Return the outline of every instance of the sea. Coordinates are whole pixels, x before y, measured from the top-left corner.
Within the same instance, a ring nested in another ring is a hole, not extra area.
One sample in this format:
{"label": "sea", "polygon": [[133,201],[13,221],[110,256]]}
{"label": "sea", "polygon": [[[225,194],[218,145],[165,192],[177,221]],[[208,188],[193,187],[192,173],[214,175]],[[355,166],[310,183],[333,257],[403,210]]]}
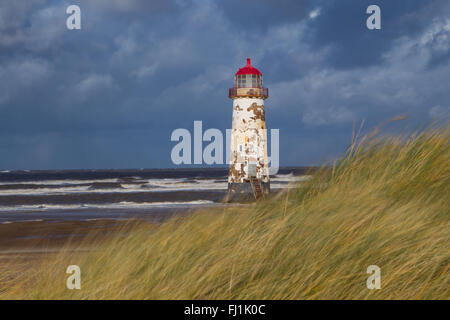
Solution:
{"label": "sea", "polygon": [[[28,221],[79,221],[101,219],[112,219],[123,220],[139,218],[160,221],[175,214],[183,214],[202,207],[216,207],[246,204],[227,204],[222,201],[227,191],[227,168],[212,168],[180,169],[140,169],[118,170],[83,170],[37,171],[28,170],[14,171],[0,171],[0,224],[4,224]],[[309,167],[287,167],[280,169],[278,173],[271,177],[271,190],[274,192],[293,187],[299,182],[307,180]]]}

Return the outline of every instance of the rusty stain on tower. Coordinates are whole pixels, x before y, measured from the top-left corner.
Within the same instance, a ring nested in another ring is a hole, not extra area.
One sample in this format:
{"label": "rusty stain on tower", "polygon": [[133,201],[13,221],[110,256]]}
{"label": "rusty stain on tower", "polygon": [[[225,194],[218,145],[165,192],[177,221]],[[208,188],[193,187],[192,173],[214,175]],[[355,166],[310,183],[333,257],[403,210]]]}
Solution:
{"label": "rusty stain on tower", "polygon": [[265,113],[264,100],[268,98],[268,89],[263,87],[263,82],[262,73],[251,65],[250,59],[248,57],[246,66],[239,69],[235,76],[234,86],[229,89],[229,96],[233,101],[233,109],[232,126],[230,150],[230,166],[228,180],[228,191],[229,199],[253,196],[256,198],[262,197],[270,192],[269,172],[267,150],[267,135],[265,121]]}

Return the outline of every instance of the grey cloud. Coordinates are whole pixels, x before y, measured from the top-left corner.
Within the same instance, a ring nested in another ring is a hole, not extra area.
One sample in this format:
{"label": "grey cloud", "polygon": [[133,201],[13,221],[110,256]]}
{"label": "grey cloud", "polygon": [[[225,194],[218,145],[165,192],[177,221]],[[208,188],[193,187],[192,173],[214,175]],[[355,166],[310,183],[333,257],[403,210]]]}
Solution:
{"label": "grey cloud", "polygon": [[448,121],[450,117],[450,106],[445,106],[438,105],[431,107],[429,113],[430,117],[434,120],[442,120],[440,119],[446,120]]}
{"label": "grey cloud", "polygon": [[36,6],[42,3],[42,1],[2,1],[0,4],[0,56],[5,55],[4,49],[13,46],[22,42],[25,36],[24,33],[26,27],[29,22],[28,16]]}
{"label": "grey cloud", "polygon": [[90,93],[92,90],[103,89],[108,89],[112,84],[112,78],[110,75],[92,74],[87,77],[78,83],[75,87],[76,91],[77,89],[81,95],[85,95]]}
{"label": "grey cloud", "polygon": [[282,25],[286,23],[290,23],[297,22],[309,16],[309,13],[324,1],[310,1],[305,0],[301,1],[283,0],[274,1],[268,0],[229,0],[227,1],[218,1],[218,6],[224,12],[226,16],[238,29],[247,30],[250,32],[262,32],[271,26]]}

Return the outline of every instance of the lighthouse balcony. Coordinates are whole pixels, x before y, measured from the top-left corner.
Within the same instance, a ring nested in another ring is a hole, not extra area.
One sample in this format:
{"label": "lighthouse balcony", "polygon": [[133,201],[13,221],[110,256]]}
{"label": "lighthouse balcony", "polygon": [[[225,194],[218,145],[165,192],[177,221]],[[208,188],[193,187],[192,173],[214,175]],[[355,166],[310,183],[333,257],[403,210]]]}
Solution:
{"label": "lighthouse balcony", "polygon": [[229,98],[234,99],[234,98],[245,97],[253,97],[265,99],[268,98],[268,88],[248,87],[232,87],[234,88],[229,88]]}

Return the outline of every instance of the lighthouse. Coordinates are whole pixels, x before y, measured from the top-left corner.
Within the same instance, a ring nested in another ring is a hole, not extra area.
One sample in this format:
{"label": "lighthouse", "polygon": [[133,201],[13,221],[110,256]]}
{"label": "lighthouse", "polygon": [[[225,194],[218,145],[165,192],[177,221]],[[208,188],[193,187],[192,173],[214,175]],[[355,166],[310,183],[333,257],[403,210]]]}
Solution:
{"label": "lighthouse", "polygon": [[258,199],[269,193],[270,189],[267,147],[267,134],[265,122],[265,111],[264,100],[268,98],[268,89],[263,87],[263,80],[262,73],[257,69],[251,65],[250,58],[247,58],[247,65],[239,69],[235,75],[234,86],[229,89],[229,97],[233,102],[232,127],[230,146],[230,165],[228,179],[228,200],[239,199],[254,198]]}

